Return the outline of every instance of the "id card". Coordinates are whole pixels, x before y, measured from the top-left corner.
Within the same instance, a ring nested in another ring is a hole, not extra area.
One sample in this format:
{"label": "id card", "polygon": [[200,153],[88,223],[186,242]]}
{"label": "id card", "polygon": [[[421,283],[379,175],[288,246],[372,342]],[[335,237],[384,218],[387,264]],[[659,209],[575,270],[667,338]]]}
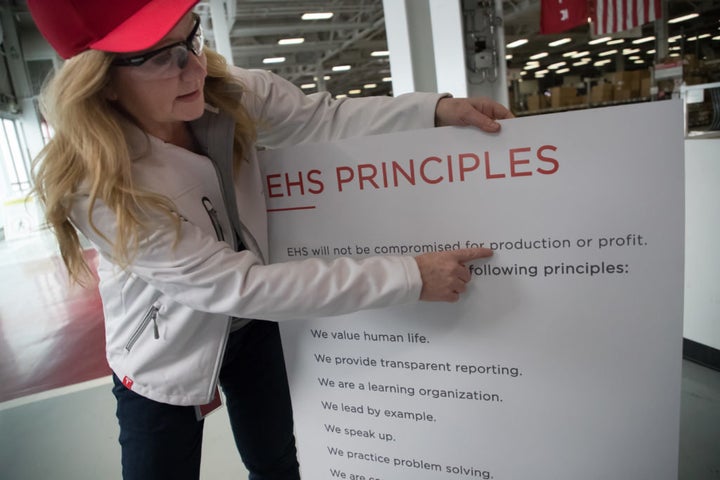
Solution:
{"label": "id card", "polygon": [[210,414],[215,411],[221,408],[223,404],[221,395],[218,388],[216,387],[213,398],[209,403],[203,405],[195,406],[195,412],[197,421],[201,421]]}

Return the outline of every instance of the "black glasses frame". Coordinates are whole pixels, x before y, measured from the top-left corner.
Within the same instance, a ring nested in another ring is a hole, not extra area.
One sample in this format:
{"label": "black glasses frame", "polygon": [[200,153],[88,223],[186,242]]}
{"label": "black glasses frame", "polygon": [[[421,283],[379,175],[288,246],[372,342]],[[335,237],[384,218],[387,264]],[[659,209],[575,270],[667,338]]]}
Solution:
{"label": "black glasses frame", "polygon": [[202,51],[202,45],[198,52],[193,46],[193,41],[199,28],[201,28],[199,16],[192,14],[195,21],[194,27],[187,38],[183,41],[177,42],[139,55],[127,57],[118,57],[112,61],[112,66],[140,66],[153,57],[168,50],[172,49],[178,46],[184,46],[189,51],[198,56]]}

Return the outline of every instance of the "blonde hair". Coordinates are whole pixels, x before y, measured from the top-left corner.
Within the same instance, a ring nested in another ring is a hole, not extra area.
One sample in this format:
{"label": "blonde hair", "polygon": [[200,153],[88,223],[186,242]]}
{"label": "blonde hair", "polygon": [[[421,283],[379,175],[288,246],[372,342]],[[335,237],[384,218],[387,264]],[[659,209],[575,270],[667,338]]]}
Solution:
{"label": "blonde hair", "polygon": [[[45,117],[54,130],[53,137],[34,161],[33,175],[35,191],[44,206],[47,223],[57,238],[61,256],[72,279],[82,284],[90,278],[90,270],[84,259],[79,234],[69,219],[74,197],[81,190],[89,196],[88,214],[91,227],[112,246],[113,262],[124,268],[130,264],[146,231],[147,212],[153,210],[163,213],[179,235],[179,221],[170,200],[163,196],[134,187],[131,172],[131,157],[121,124],[129,120],[107,100],[104,91],[108,83],[113,54],[90,50],[71,58],[46,83],[41,94],[41,108]],[[241,104],[242,85],[229,72],[225,59],[211,50],[205,49],[208,73],[204,90],[206,101],[231,115],[235,121],[234,150],[234,173],[238,174],[242,160],[255,139],[255,124]],[[116,215],[115,239],[108,239],[93,223],[92,212],[99,199]]]}

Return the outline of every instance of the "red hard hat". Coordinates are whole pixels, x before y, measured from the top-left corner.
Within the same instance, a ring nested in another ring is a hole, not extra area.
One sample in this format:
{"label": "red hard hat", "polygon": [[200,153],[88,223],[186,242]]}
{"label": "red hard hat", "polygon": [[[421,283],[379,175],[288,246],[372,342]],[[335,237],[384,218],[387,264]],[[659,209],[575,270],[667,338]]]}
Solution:
{"label": "red hard hat", "polygon": [[39,30],[61,57],[66,59],[89,49],[113,52],[132,52],[147,49],[162,39],[199,0],[27,0],[30,11]]}

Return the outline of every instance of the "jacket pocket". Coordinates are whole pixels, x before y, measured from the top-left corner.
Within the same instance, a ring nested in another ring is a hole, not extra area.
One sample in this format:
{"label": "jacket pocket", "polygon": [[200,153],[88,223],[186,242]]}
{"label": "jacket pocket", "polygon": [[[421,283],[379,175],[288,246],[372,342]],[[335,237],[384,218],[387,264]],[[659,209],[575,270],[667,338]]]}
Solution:
{"label": "jacket pocket", "polygon": [[159,308],[153,304],[144,317],[129,339],[125,346],[126,351],[130,352],[133,347],[147,327],[152,323],[153,327],[154,338],[159,340],[159,333],[157,323],[157,319]]}

